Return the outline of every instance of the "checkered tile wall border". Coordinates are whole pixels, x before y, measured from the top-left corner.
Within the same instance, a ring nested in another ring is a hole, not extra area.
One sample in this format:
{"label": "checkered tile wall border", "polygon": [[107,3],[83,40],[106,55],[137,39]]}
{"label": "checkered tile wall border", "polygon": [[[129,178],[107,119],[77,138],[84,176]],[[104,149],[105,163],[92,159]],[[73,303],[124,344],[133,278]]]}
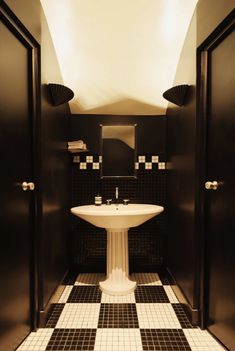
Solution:
{"label": "checkered tile wall border", "polygon": [[[137,157],[137,161],[135,164],[135,169],[138,170],[165,170],[166,166],[165,165],[165,161],[157,155],[140,155]],[[74,156],[73,159],[73,163],[77,163],[79,165],[79,169],[84,170],[98,170],[100,169],[100,165],[102,162],[102,156],[98,155],[84,155],[80,156]]]}
{"label": "checkered tile wall border", "polygon": [[137,157],[138,161],[138,162],[135,163],[135,169],[140,170],[138,169],[153,170],[163,170],[166,168],[165,165],[165,161],[160,156],[156,155],[149,155],[143,156],[145,155],[141,155]]}
{"label": "checkered tile wall border", "polygon": [[77,163],[78,164],[80,169],[83,170],[88,170],[86,169],[93,170],[98,170],[100,169],[100,165],[102,162],[102,156],[96,155],[86,155],[88,156],[83,155],[81,156],[74,156],[73,159],[73,163]]}

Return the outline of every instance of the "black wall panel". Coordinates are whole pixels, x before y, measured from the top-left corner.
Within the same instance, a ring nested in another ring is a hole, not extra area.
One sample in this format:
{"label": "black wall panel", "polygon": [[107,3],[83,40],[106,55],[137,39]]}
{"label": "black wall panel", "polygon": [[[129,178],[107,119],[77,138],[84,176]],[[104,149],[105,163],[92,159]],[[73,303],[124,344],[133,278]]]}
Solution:
{"label": "black wall panel", "polygon": [[[70,111],[67,103],[56,107],[51,105],[51,97],[47,88],[47,83],[57,83],[62,84],[62,78],[55,52],[46,20],[39,0],[30,1],[26,0],[17,1],[13,0],[5,0],[6,3],[28,30],[38,41],[41,47],[41,106],[39,106],[41,113],[41,120],[40,127],[41,131],[40,146],[41,158],[39,161],[41,190],[42,190],[41,217],[40,225],[41,227],[41,234],[38,240],[39,258],[39,282],[40,296],[39,309],[43,311],[48,301],[60,282],[68,268],[68,231],[69,226],[68,222],[69,194],[69,181],[70,167],[69,158],[67,154],[67,147],[69,120]],[[14,105],[14,96],[11,101]]]}
{"label": "black wall panel", "polygon": [[43,309],[46,305],[52,293],[57,287],[64,275],[68,269],[69,253],[68,249],[69,247],[69,225],[68,216],[70,185],[70,164],[67,152],[67,142],[69,134],[69,119],[70,113],[68,104],[64,104],[59,106],[53,106],[51,102],[51,97],[48,91],[47,83],[52,82],[63,84],[61,75],[57,59],[44,14],[42,12],[41,17],[41,58],[42,70],[41,74],[42,84],[41,136],[42,144],[41,154],[42,164],[42,233],[43,237],[42,244],[42,268],[43,290]]}
{"label": "black wall panel", "polygon": [[[202,229],[202,242],[205,248],[204,293],[206,299],[202,300],[205,314],[204,325],[230,350],[235,350],[235,297],[234,293],[235,285],[235,262],[234,251],[235,237],[234,205],[235,187],[234,182],[235,168],[231,166],[231,160],[235,160],[235,122],[234,118],[235,102],[234,98],[235,82],[235,71],[233,63],[235,58],[235,9],[203,44],[200,49],[199,55],[201,71],[200,73],[201,91],[205,91],[206,85],[208,94],[200,94],[200,113],[198,117],[202,131],[200,140],[201,144],[205,144],[207,148],[203,149],[199,157],[202,161],[201,170],[199,200],[202,209],[200,220],[204,225]],[[218,181],[218,188],[211,190],[208,186],[211,179]],[[205,61],[206,53],[210,59]],[[207,182],[207,188],[203,185]]]}
{"label": "black wall panel", "polygon": [[174,85],[183,84],[190,84],[190,89],[186,97],[186,105],[182,107],[170,104],[167,113],[167,155],[169,167],[168,172],[168,216],[167,220],[169,237],[168,244],[168,267],[186,296],[193,307],[194,285],[194,257],[195,253],[194,242],[195,191],[194,187],[195,181],[195,160],[196,116],[196,94],[195,90],[196,78],[196,17],[194,14],[181,54]]}
{"label": "black wall panel", "polygon": [[189,84],[190,88],[185,105],[181,107],[171,104],[169,104],[167,112],[167,151],[168,175],[167,180],[168,190],[167,194],[168,210],[167,225],[169,237],[168,244],[168,267],[179,285],[192,308],[199,309],[200,301],[200,276],[202,252],[200,233],[196,229],[197,214],[198,208],[195,200],[196,194],[197,174],[197,154],[196,150],[197,126],[197,114],[196,99],[197,79],[196,52],[197,48],[211,33],[215,28],[229,13],[234,8],[235,4],[234,0],[225,1],[199,0],[186,37],[178,65],[175,78],[173,85],[184,84]]}
{"label": "black wall panel", "polygon": [[35,236],[34,225],[34,205],[37,201],[36,192],[24,192],[22,186],[24,181],[35,183],[33,157],[33,127],[36,119],[36,115],[31,107],[38,102],[29,92],[32,87],[32,81],[37,83],[38,77],[32,73],[37,71],[38,63],[36,58],[33,66],[29,65],[31,54],[37,58],[38,50],[38,45],[28,34],[20,24],[16,21],[14,16],[4,4],[0,3],[0,79],[2,87],[0,95],[0,149],[1,169],[0,200],[3,205],[1,209],[0,222],[1,241],[0,250],[0,299],[2,304],[0,311],[0,351],[11,351],[25,338],[35,324],[34,293],[33,273],[35,273],[34,264],[34,250],[32,249]]}

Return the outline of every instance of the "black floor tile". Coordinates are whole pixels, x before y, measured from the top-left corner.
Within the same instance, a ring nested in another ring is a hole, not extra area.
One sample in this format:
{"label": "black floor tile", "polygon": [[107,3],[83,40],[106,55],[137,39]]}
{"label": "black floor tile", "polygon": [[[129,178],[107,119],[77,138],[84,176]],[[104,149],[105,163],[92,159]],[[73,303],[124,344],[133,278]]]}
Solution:
{"label": "black floor tile", "polygon": [[162,269],[158,271],[158,274],[163,285],[174,285],[175,283],[175,282],[171,276],[170,276],[169,272],[166,271],[168,270]]}
{"label": "black floor tile", "polygon": [[182,328],[184,329],[189,328],[195,328],[190,322],[184,310],[182,305],[179,303],[173,303],[172,306],[175,312],[180,323]]}
{"label": "black floor tile", "polygon": [[163,287],[164,286],[137,286],[136,290],[135,291],[135,295],[136,303],[168,303],[170,302],[166,293]]}
{"label": "black floor tile", "polygon": [[49,317],[46,323],[46,328],[55,328],[56,325],[63,309],[65,304],[59,303],[55,304],[53,304],[51,310],[49,314]]}
{"label": "black floor tile", "polygon": [[65,276],[62,282],[63,285],[74,285],[75,282],[77,277],[78,273],[77,269],[70,269]]}
{"label": "black floor tile", "polygon": [[47,351],[52,351],[50,350],[59,351],[65,350],[76,351],[89,351],[94,350],[96,333],[96,329],[55,329],[46,348]]}
{"label": "black floor tile", "polygon": [[143,348],[144,351],[192,351],[185,336],[181,329],[140,329]]}
{"label": "black floor tile", "polygon": [[101,304],[98,324],[98,328],[139,328],[137,313],[136,306],[135,304],[129,304],[125,303],[123,304],[119,303],[117,304]]}
{"label": "black floor tile", "polygon": [[100,303],[102,294],[101,291],[98,286],[74,286],[68,298],[67,302],[70,303]]}

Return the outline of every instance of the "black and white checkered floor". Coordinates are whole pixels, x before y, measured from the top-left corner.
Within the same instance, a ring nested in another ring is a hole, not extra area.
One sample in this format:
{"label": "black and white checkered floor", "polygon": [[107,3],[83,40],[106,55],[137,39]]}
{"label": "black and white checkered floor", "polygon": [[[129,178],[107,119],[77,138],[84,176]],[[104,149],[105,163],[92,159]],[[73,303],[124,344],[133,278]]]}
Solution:
{"label": "black and white checkered floor", "polygon": [[187,318],[181,305],[174,294],[167,280],[160,280],[159,275],[154,273],[135,273],[130,277],[139,284],[134,292],[126,296],[110,296],[103,293],[99,290],[98,282],[105,277],[100,274],[80,274],[73,285],[66,285],[58,303],[54,304],[50,317],[45,328],[38,329],[37,332],[32,332],[16,351],[43,351],[48,350],[60,351],[64,350],[77,351],[145,351],[221,351],[225,349],[216,342],[208,332],[192,326]]}

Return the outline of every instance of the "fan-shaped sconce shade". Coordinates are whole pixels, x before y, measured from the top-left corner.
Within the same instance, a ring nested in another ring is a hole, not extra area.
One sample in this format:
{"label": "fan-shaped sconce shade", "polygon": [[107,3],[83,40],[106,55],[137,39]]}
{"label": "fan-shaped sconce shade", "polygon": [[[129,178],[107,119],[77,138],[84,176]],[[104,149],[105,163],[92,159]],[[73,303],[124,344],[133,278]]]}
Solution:
{"label": "fan-shaped sconce shade", "polygon": [[63,85],[58,84],[54,84],[50,83],[51,84],[48,84],[51,94],[52,100],[53,105],[56,106],[63,104],[71,100],[74,96],[74,95],[73,91],[69,88]]}
{"label": "fan-shaped sconce shade", "polygon": [[163,97],[167,100],[179,106],[180,106],[184,105],[185,101],[185,97],[189,87],[189,85],[179,85],[169,89],[163,93]]}

